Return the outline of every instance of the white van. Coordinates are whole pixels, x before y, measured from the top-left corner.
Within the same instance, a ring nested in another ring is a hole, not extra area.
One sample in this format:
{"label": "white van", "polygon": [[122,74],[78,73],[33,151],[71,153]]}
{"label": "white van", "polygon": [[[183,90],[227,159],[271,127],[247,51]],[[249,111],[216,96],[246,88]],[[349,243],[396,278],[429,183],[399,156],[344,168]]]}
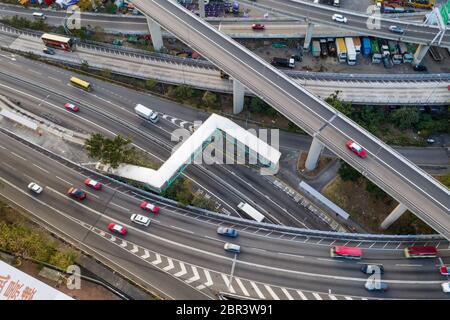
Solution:
{"label": "white van", "polygon": [[40,12],[33,12],[32,14],[35,19],[38,19],[45,20],[46,18],[44,14]]}
{"label": "white van", "polygon": [[139,116],[154,123],[157,123],[159,119],[158,114],[158,113],[140,104],[137,104],[135,108],[135,113]]}

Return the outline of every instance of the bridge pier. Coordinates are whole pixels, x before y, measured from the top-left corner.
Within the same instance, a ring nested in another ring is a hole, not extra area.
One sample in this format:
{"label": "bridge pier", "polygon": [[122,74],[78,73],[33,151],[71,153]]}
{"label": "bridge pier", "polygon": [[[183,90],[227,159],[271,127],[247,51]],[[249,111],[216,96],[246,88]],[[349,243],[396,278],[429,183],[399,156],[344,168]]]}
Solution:
{"label": "bridge pier", "polygon": [[303,47],[305,51],[308,51],[310,46],[313,33],[314,29],[314,25],[312,22],[308,22],[308,26],[307,31],[305,37],[304,45]]}
{"label": "bridge pier", "polygon": [[233,112],[234,114],[238,114],[243,111],[244,101],[245,86],[237,80],[233,78]]}
{"label": "bridge pier", "polygon": [[205,1],[203,0],[198,0],[199,8],[200,17],[203,18],[205,18]]}
{"label": "bridge pier", "polygon": [[159,52],[163,47],[163,42],[161,30],[161,26],[156,22],[152,19],[146,15],[148,27],[151,35],[152,41],[153,46],[155,51]]}
{"label": "bridge pier", "polygon": [[389,227],[399,218],[407,211],[407,207],[400,203],[399,203],[395,209],[387,216],[381,224],[381,228],[383,229],[387,229]]}
{"label": "bridge pier", "polygon": [[424,57],[428,51],[430,47],[429,45],[424,45],[420,44],[417,48],[414,54],[414,58],[413,63],[414,66],[419,65]]}
{"label": "bridge pier", "polygon": [[317,163],[319,159],[321,153],[324,147],[322,143],[315,137],[314,137],[309,150],[307,158],[305,163],[305,167],[306,171],[310,171],[314,170],[317,166]]}

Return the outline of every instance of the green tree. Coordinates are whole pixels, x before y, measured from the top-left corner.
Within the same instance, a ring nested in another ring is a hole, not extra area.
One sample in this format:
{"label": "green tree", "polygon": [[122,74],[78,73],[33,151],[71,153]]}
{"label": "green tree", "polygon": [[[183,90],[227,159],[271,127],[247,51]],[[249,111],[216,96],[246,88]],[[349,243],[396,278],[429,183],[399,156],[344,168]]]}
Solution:
{"label": "green tree", "polygon": [[81,70],[85,71],[89,71],[89,65],[87,61],[85,60],[83,60],[81,65],[80,68]]}
{"label": "green tree", "polygon": [[105,77],[106,78],[111,78],[112,72],[111,70],[107,68],[103,68],[101,71],[101,76]]}
{"label": "green tree", "polygon": [[351,104],[352,103],[347,103],[343,102],[338,99],[339,91],[336,91],[336,92],[332,94],[327,98],[326,97],[325,101],[332,106],[337,110],[343,114],[347,116],[350,116],[354,110]]}
{"label": "green tree", "polygon": [[209,199],[206,198],[201,195],[195,194],[192,199],[191,204],[196,207],[205,209],[213,211],[215,208],[215,203],[213,200]]}
{"label": "green tree", "polygon": [[105,7],[106,12],[110,14],[115,14],[117,11],[117,7],[113,2],[109,2]]}
{"label": "green tree", "polygon": [[213,107],[217,105],[217,94],[214,93],[209,91],[206,91],[203,96],[202,99],[203,102],[209,107]]}
{"label": "green tree", "polygon": [[145,83],[145,85],[146,89],[151,90],[152,90],[158,85],[158,81],[153,79],[147,79]]}
{"label": "green tree", "polygon": [[85,148],[88,152],[90,156],[98,159],[102,162],[106,164],[110,164],[112,168],[117,168],[119,165],[132,157],[135,151],[135,149],[129,145],[133,142],[129,139],[124,138],[120,135],[116,136],[113,140],[105,137],[101,134],[96,133],[92,135],[90,139],[86,140],[85,144]]}
{"label": "green tree", "polygon": [[392,112],[390,117],[392,122],[397,125],[400,129],[411,129],[416,125],[419,123],[419,111],[417,108],[413,108],[403,107],[404,108],[397,109]]}
{"label": "green tree", "polygon": [[169,90],[168,95],[181,101],[187,99],[191,98],[193,97],[195,93],[194,89],[184,85],[180,85],[180,86],[171,87]]}
{"label": "green tree", "polygon": [[362,175],[355,169],[346,163],[342,161],[341,160],[341,165],[338,171],[339,176],[340,176],[343,181],[355,181],[359,179]]}
{"label": "green tree", "polygon": [[94,158],[101,158],[106,138],[101,134],[99,133],[95,133],[87,140],[86,141],[84,146],[90,156]]}
{"label": "green tree", "polygon": [[367,179],[366,186],[366,191],[374,195],[377,199],[382,200],[388,198],[387,194],[375,184],[368,180]]}

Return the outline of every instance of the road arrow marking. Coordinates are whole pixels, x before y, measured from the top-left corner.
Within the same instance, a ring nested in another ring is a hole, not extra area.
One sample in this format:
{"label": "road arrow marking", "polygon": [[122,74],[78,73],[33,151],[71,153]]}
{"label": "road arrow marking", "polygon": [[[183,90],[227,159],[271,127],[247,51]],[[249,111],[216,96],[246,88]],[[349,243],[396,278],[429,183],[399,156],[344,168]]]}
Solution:
{"label": "road arrow marking", "polygon": [[169,263],[169,265],[163,268],[164,271],[168,271],[174,268],[173,260],[171,258],[167,258],[167,259]]}
{"label": "road arrow marking", "polygon": [[127,246],[127,242],[123,240],[122,239],[122,243],[119,245],[125,248]]}
{"label": "road arrow marking", "polygon": [[150,257],[150,255],[148,251],[149,250],[144,250],[145,254],[141,256],[142,259],[146,259]]}
{"label": "road arrow marking", "polygon": [[187,272],[185,266],[183,262],[180,262],[181,271],[180,271],[173,275],[176,277],[179,277],[186,274]]}
{"label": "road arrow marking", "polygon": [[194,276],[190,278],[187,281],[186,279],[186,283],[191,283],[200,279],[200,277],[196,267],[194,266],[192,266],[192,271],[193,269]]}
{"label": "road arrow marking", "polygon": [[162,262],[161,257],[158,253],[155,253],[156,257],[156,260],[152,261],[151,263],[155,265],[157,265]]}
{"label": "road arrow marking", "polygon": [[130,251],[133,253],[137,253],[139,250],[139,248],[135,245],[133,243],[133,249]]}
{"label": "road arrow marking", "polygon": [[212,286],[213,284],[213,282],[210,274],[208,270],[204,269],[205,277],[206,275],[207,282],[204,283],[205,286]]}

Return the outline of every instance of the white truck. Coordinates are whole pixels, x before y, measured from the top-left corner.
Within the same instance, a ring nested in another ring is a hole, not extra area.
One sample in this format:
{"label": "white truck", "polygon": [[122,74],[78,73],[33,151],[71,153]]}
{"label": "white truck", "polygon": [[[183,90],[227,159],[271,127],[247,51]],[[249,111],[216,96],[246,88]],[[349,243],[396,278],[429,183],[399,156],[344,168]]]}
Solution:
{"label": "white truck", "polygon": [[349,37],[346,37],[345,39],[345,43],[347,51],[347,61],[348,65],[355,65],[356,63],[356,52],[355,47],[353,41],[353,39]]}
{"label": "white truck", "polygon": [[152,122],[153,123],[157,123],[159,119],[158,114],[158,113],[140,104],[137,104],[135,108],[135,113],[140,117],[144,118],[144,119]]}

